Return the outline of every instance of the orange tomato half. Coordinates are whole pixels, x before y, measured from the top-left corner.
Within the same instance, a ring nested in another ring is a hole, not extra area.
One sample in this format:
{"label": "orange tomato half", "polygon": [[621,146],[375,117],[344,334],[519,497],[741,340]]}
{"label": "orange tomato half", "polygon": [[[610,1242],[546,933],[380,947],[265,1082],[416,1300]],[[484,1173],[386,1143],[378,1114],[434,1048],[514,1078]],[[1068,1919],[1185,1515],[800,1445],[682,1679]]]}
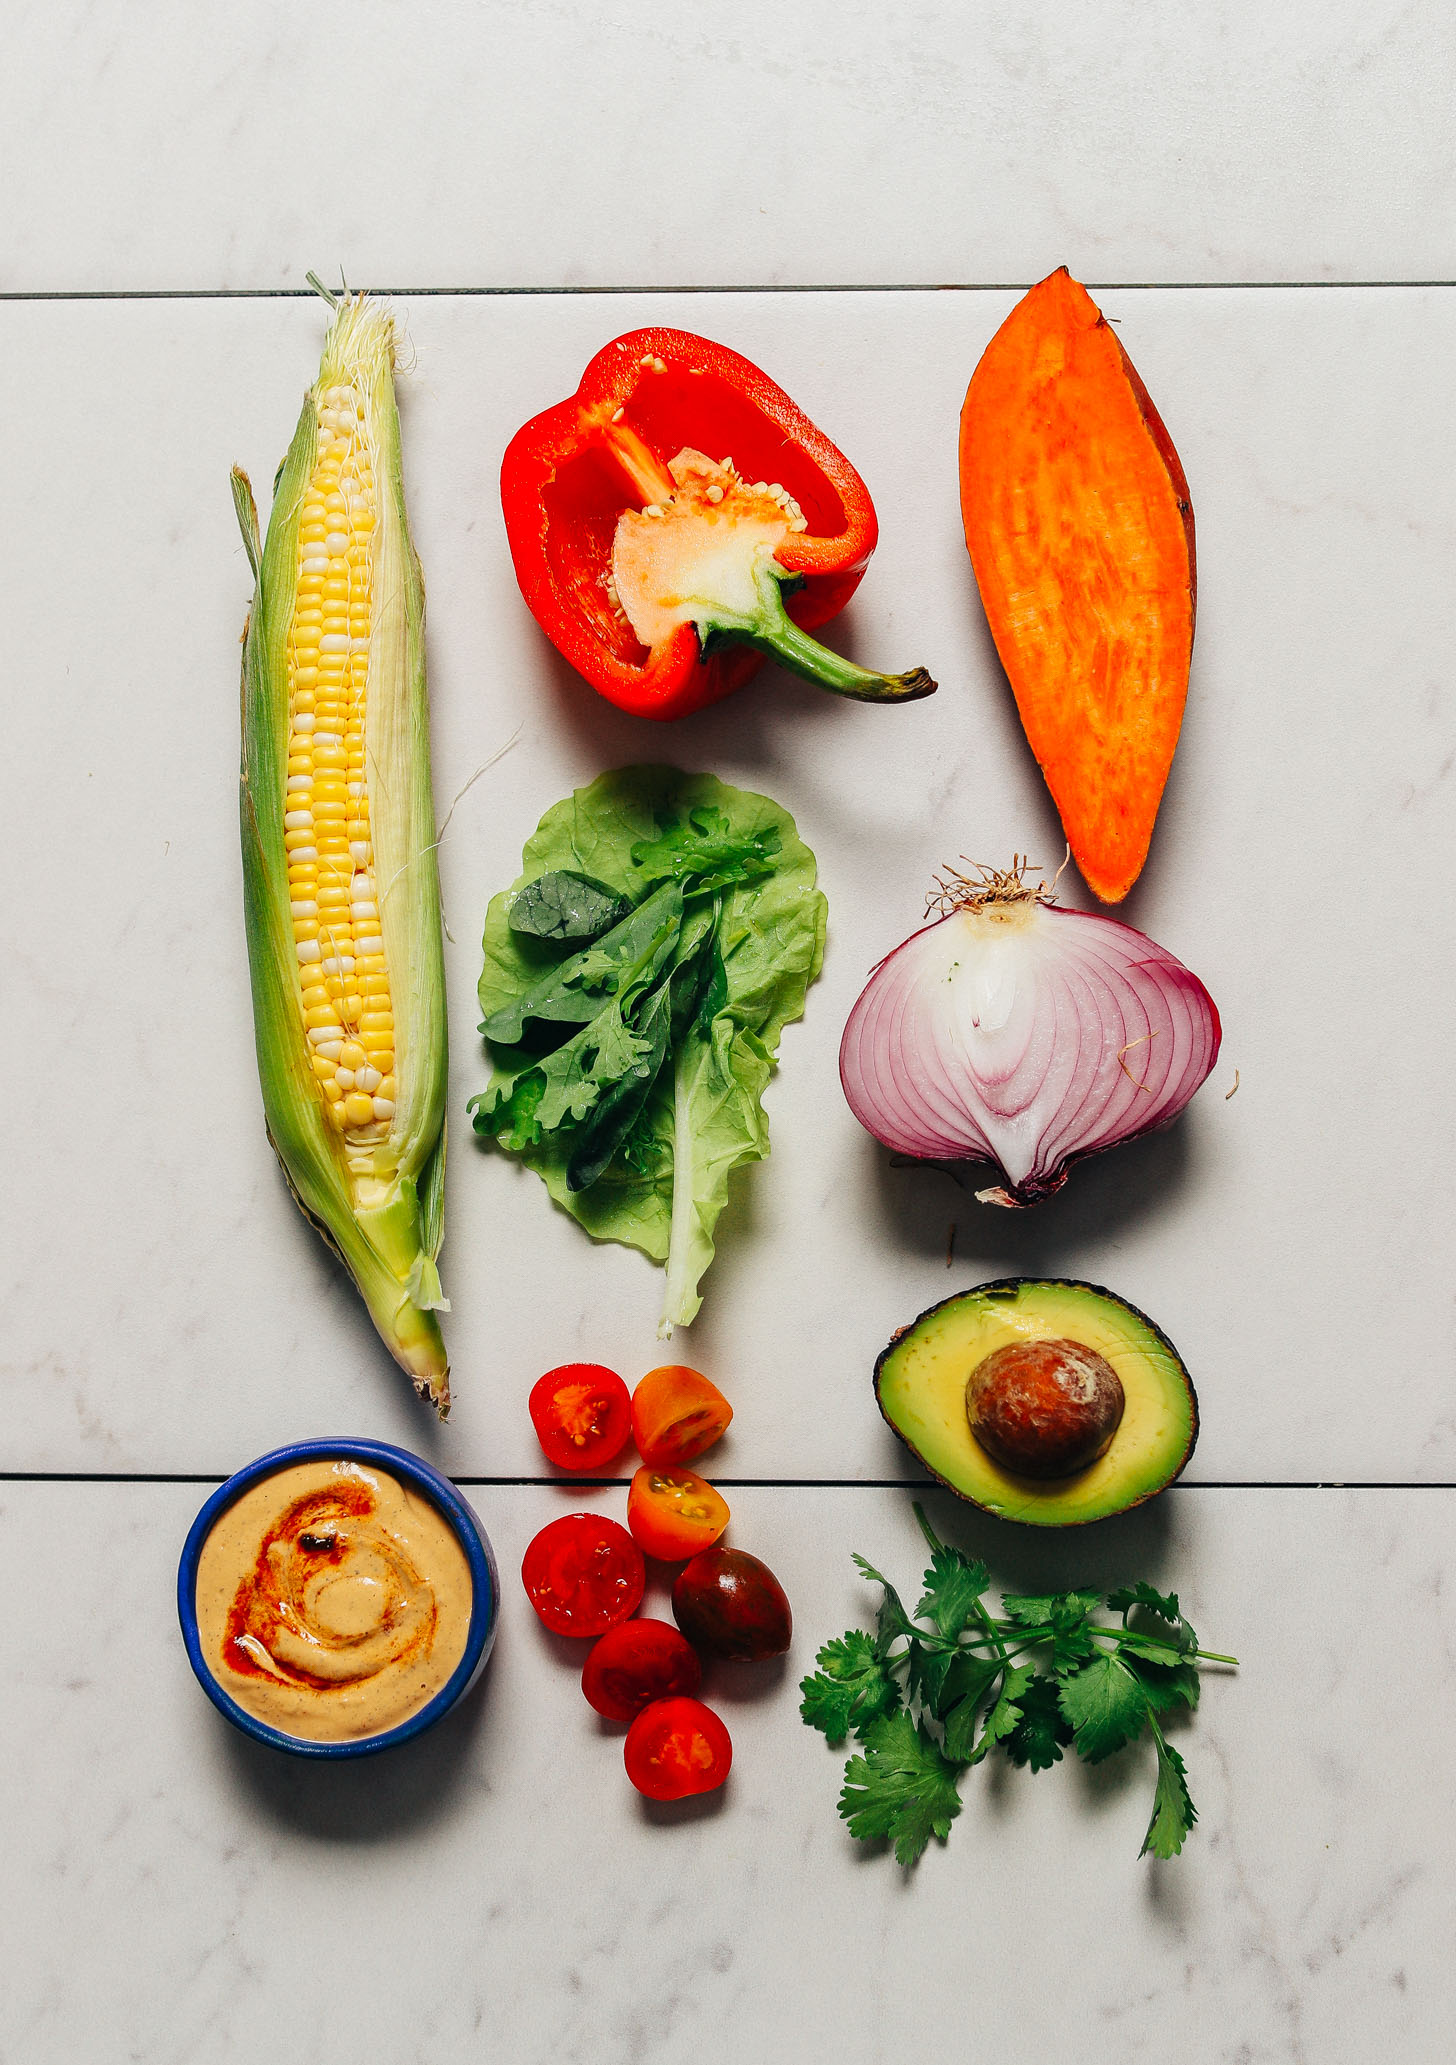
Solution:
{"label": "orange tomato half", "polygon": [[645,1465],[635,1473],[629,1491],[627,1524],[635,1541],[646,1554],[665,1561],[685,1560],[716,1541],[728,1524],[731,1509],[708,1481],[688,1470],[664,1470]]}
{"label": "orange tomato half", "polygon": [[733,1409],[721,1392],[703,1374],[686,1366],[669,1365],[652,1369],[639,1381],[632,1395],[633,1435],[641,1457],[649,1464],[671,1469],[696,1459],[719,1439],[733,1419]]}

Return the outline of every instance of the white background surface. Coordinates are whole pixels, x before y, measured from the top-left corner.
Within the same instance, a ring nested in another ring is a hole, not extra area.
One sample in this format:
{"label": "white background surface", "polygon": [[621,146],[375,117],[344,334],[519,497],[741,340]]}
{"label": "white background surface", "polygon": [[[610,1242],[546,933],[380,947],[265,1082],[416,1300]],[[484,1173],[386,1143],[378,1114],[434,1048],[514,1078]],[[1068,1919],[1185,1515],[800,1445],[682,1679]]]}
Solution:
{"label": "white background surface", "polygon": [[[1405,283],[1450,277],[1451,15],[1434,6],[979,8],[687,8],[668,18],[496,0],[476,8],[16,9],[0,121],[2,395],[0,1040],[12,1089],[1,1320],[0,1541],[17,1586],[13,1689],[0,1713],[7,1837],[0,2059],[250,2059],[286,2025],[315,2049],[373,2038],[384,2057],[478,2057],[484,2029],[518,2057],[658,2061],[710,2034],[729,2062],[813,2046],[870,2065],[964,2030],[968,1980],[983,2038],[1087,2059],[1441,2058],[1451,2003],[1441,1707],[1453,1689],[1447,1574],[1453,1469],[1451,774],[1456,290]],[[522,1401],[541,1368],[581,1354],[636,1374],[656,1359],[657,1272],[553,1213],[537,1183],[469,1142],[462,1103],[483,1080],[473,995],[481,914],[544,808],[603,768],[658,756],[767,789],[794,811],[830,897],[830,956],[769,1097],[774,1156],[739,1183],[699,1326],[677,1340],[738,1406],[721,1473],[863,1484],[733,1492],[736,1538],[780,1568],[799,1616],[791,1669],[730,1705],[739,1764],[720,1812],[650,1818],[513,1587],[520,1547],[565,1496],[537,1486],[474,1491],[507,1575],[500,1653],[474,1706],[406,1757],[342,1779],[250,1757],[192,1687],[172,1624],[171,1569],[202,1489],[156,1478],[219,1475],[289,1437],[349,1430],[400,1439],[473,1478],[539,1473]],[[839,1028],[871,962],[912,928],[938,862],[1061,849],[987,636],[958,528],[954,423],[971,367],[1022,283],[1064,260],[1099,292],[1179,444],[1197,508],[1201,606],[1189,713],[1149,867],[1127,911],[1206,978],[1226,1024],[1220,1068],[1176,1130],[1083,1169],[1037,1214],[993,1216],[937,1173],[892,1170],[843,1109],[834,1073]],[[250,588],[225,483],[235,458],[265,491],[318,358],[323,308],[273,291],[343,264],[352,280],[400,285],[415,368],[401,383],[410,505],[427,581],[439,811],[497,750],[445,835],[454,1132],[445,1259],[457,1406],[443,1433],[425,1421],[277,1180],[257,1113],[235,854],[236,642]],[[1067,1545],[936,1509],[1006,1580],[1163,1577],[1243,1674],[1213,1683],[1185,1745],[1204,1821],[1176,1865],[1135,1865],[1144,1788],[1063,1771],[982,1791],[915,1882],[852,1850],[834,1817],[835,1760],[795,1719],[793,1680],[863,1605],[847,1551],[915,1566],[904,1459],[874,1412],[867,1375],[890,1329],[957,1285],[1022,1269],[1104,1280],[1168,1329],[1200,1383],[1205,1428],[1187,1489]],[[901,713],[844,707],[774,673],[699,719],[648,729],[593,698],[545,645],[514,589],[494,485],[503,443],[614,333],[653,320],[704,330],[759,360],[846,449],[875,492],[882,546],[834,640],[875,665],[930,665],[941,693]],[[944,281],[980,292],[438,295],[460,287],[875,286]],[[1419,1783],[1369,1740],[1372,1708],[1412,1704]],[[343,1981],[298,2006],[300,1936]],[[1332,1478],[1426,1487],[1337,1494]]]}
{"label": "white background surface", "polygon": [[[1178,1733],[1202,1819],[1180,1860],[1162,1867],[1136,1857],[1152,1798],[1151,1750],[1030,1776],[997,1762],[966,1779],[962,1816],[908,1884],[888,1857],[854,1853],[832,1810],[844,1760],[795,1720],[793,1683],[814,1640],[864,1617],[872,1596],[848,1563],[853,1544],[891,1573],[919,1571],[925,1551],[904,1495],[827,1489],[808,1502],[771,1490],[737,1495],[740,1538],[769,1549],[794,1600],[800,1634],[790,1666],[720,1667],[705,1687],[733,1730],[735,1767],[723,1794],[661,1808],[639,1801],[621,1773],[621,1731],[598,1723],[576,1688],[581,1646],[549,1638],[509,1592],[497,1652],[477,1697],[386,1766],[300,1767],[237,1736],[202,1699],[165,1613],[195,1488],[94,1486],[53,1595],[22,1591],[8,1631],[28,1662],[2,1718],[8,1763],[31,1759],[6,1813],[9,1925],[6,2059],[257,2060],[277,2053],[422,2061],[507,2057],[585,2065],[616,2060],[1029,2055],[1100,2065],[1129,2060],[1444,2060],[1453,1902],[1443,1837],[1456,1757],[1433,1687],[1455,1644],[1441,1492],[1180,1491],[1077,1542],[1075,1573],[1108,1580],[1131,1567],[1177,1583],[1201,1635],[1240,1654],[1238,1678],[1211,1673],[1194,1723]],[[1034,1588],[1068,1578],[1067,1546],[983,1522],[936,1496],[934,1521],[998,1560],[1003,1579]],[[56,1569],[56,1532],[75,1528],[75,1493],[50,1484],[6,1495],[0,1530],[7,1568]],[[524,1488],[478,1495],[508,1574],[542,1518],[549,1495]],[[80,1656],[70,1630],[98,1590],[112,1607]],[[1392,1714],[1410,1755],[1371,1753],[1379,1715]],[[1380,1613],[1379,1652],[1361,1627],[1364,1606]]]}
{"label": "white background surface", "polygon": [[861,0],[751,0],[646,11],[592,0],[328,0],[309,6],[224,0],[17,0],[0,122],[7,201],[0,250],[13,284],[36,288],[278,288],[341,262],[378,285],[653,285],[1036,280],[1064,260],[1087,280],[1441,279],[1450,273],[1451,90],[1456,22],[1442,0],[1336,0],[1272,8],[1255,0],[1095,0],[1051,18],[1041,0],[935,0],[890,12]]}

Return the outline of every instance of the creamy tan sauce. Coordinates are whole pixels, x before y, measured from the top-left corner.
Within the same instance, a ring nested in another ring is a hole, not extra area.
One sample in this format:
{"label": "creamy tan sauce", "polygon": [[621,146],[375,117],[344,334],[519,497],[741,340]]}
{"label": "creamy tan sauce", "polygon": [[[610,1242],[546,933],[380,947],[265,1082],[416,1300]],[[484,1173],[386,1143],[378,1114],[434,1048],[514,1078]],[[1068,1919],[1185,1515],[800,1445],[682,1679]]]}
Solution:
{"label": "creamy tan sauce", "polygon": [[358,1739],[394,1728],[422,1708],[448,1681],[465,1651],[474,1594],[468,1561],[452,1527],[431,1501],[382,1469],[341,1458],[294,1465],[252,1486],[218,1517],[201,1550],[195,1596],[202,1653],[222,1688],[251,1715],[287,1734],[318,1741]]}

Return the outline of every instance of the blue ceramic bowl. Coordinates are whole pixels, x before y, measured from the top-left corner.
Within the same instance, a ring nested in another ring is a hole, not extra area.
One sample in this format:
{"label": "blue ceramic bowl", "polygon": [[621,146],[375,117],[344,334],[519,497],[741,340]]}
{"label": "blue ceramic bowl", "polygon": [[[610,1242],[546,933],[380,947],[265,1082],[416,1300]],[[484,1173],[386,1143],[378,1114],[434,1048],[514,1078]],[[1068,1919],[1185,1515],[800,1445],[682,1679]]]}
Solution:
{"label": "blue ceramic bowl", "polygon": [[[178,1570],[178,1613],[190,1664],[208,1698],[233,1725],[257,1741],[297,1756],[316,1759],[358,1758],[411,1740],[433,1725],[464,1695],[484,1668],[495,1639],[500,1584],[493,1549],[473,1510],[441,1471],[403,1449],[376,1440],[343,1438],[294,1443],[262,1456],[232,1476],[208,1498],[189,1531]],[[231,1698],[211,1670],[201,1651],[195,1601],[198,1564],[204,1543],[222,1511],[263,1478],[299,1463],[340,1457],[384,1469],[429,1499],[449,1523],[466,1557],[472,1578],[472,1606],[464,1654],[450,1679],[426,1705],[397,1726],[372,1736],[332,1742],[295,1737],[260,1721]]]}

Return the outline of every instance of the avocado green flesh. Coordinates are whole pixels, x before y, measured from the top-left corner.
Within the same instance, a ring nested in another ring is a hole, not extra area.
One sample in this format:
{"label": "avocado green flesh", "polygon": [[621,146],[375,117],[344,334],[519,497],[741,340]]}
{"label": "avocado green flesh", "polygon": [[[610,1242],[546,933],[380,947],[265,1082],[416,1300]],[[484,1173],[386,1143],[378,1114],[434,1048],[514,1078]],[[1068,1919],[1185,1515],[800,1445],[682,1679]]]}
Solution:
{"label": "avocado green flesh", "polygon": [[[1142,1314],[1104,1290],[1074,1282],[1018,1280],[961,1293],[926,1312],[889,1345],[876,1366],[876,1390],[883,1416],[933,1473],[962,1496],[1000,1516],[1035,1525],[1071,1525],[1119,1513],[1159,1491],[1182,1471],[1197,1436],[1197,1407],[1192,1385],[1174,1348]],[[1065,1338],[1081,1342],[1105,1357],[1123,1383],[1125,1412],[1106,1454],[1083,1470],[1061,1480],[1034,1480],[1015,1475],[994,1462],[971,1433],[965,1399],[967,1378],[984,1357],[1018,1339]]]}

